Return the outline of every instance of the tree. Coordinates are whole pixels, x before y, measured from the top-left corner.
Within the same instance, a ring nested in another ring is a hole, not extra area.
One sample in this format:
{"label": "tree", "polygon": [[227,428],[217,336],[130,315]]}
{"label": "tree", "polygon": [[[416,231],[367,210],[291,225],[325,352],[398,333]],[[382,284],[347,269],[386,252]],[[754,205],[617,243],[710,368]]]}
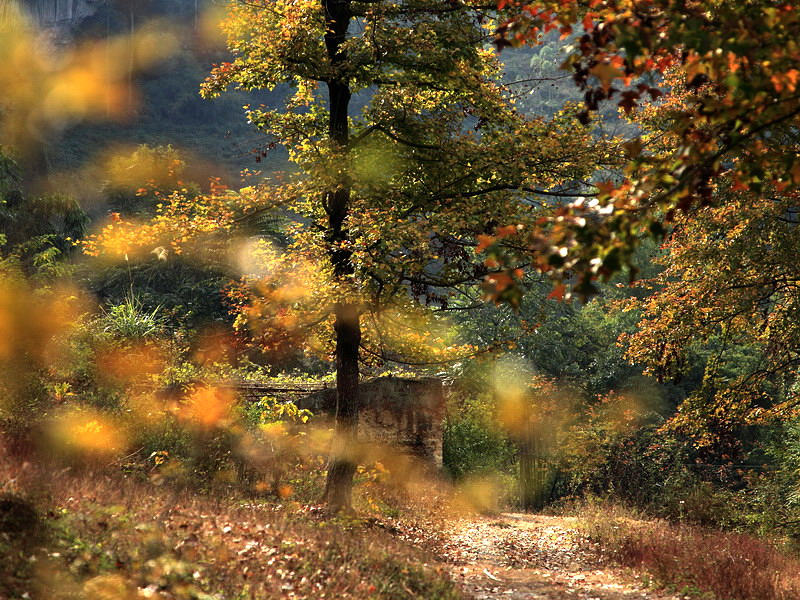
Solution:
{"label": "tree", "polygon": [[795,388],[800,342],[796,324],[800,275],[795,260],[800,243],[796,194],[762,197],[742,190],[734,191],[732,180],[719,181],[716,193],[725,196],[724,205],[700,209],[689,216],[678,217],[660,261],[666,268],[657,279],[643,283],[655,292],[643,301],[628,303],[628,307],[643,307],[643,317],[634,334],[623,337],[629,359],[645,364],[649,372],[662,380],[678,378],[691,367],[700,348],[707,356],[703,386],[685,401],[673,423],[698,434],[711,444],[713,435],[796,416],[798,404]]}
{"label": "tree", "polygon": [[[635,331],[621,337],[628,359],[645,365],[648,373],[663,381],[684,378],[689,371],[704,373],[701,383],[683,401],[669,424],[692,436],[696,444],[721,456],[731,457],[750,427],[795,415],[797,403],[793,389],[800,339],[795,330],[798,276],[794,258],[798,248],[797,193],[766,184],[757,191],[739,181],[735,170],[737,162],[750,160],[748,149],[729,154],[731,170],[714,180],[708,205],[675,214],[657,261],[664,271],[638,285],[650,292],[642,298],[621,303],[624,309],[641,309],[642,318]],[[670,70],[665,79],[671,90],[667,101],[636,112],[636,119],[645,133],[642,138],[652,161],[668,159],[679,139],[671,126],[702,91],[688,86],[683,72]],[[797,134],[792,126],[774,127],[767,143],[777,150],[797,145]]]}
{"label": "tree", "polygon": [[508,90],[499,83],[500,64],[487,44],[493,27],[494,6],[471,1],[446,5],[428,0],[381,2],[348,0],[301,1],[261,0],[231,4],[225,26],[234,61],[216,66],[202,89],[207,97],[217,96],[230,86],[250,90],[290,84],[296,91],[281,110],[249,106],[247,119],[288,149],[298,173],[243,195],[258,196],[270,207],[279,205],[301,217],[292,231],[292,252],[325,271],[331,287],[324,293],[316,289],[317,304],[333,314],[338,401],[336,442],[328,474],[326,497],[332,509],[349,508],[355,457],[347,454],[355,439],[358,417],[359,352],[386,355],[369,347],[362,328],[364,314],[380,315],[388,307],[409,307],[414,300],[440,309],[455,303],[461,286],[484,279],[485,287],[499,298],[518,302],[518,291],[511,282],[522,277],[525,261],[503,268],[490,255],[488,267],[475,255],[500,238],[496,253],[504,250],[521,230],[532,227],[549,199],[572,195],[583,189],[596,161],[608,160],[608,150],[593,142],[588,128],[576,126],[566,111],[549,120],[523,117],[515,108]]}
{"label": "tree", "polygon": [[560,275],[576,271],[582,274],[581,292],[595,292],[594,278],[610,276],[629,260],[631,250],[646,235],[665,239],[664,273],[652,281],[653,297],[626,305],[645,310],[637,333],[624,337],[630,359],[644,363],[651,373],[663,379],[683,376],[691,367],[704,369],[703,383],[682,404],[670,424],[691,435],[695,444],[727,461],[743,449],[755,426],[797,415],[796,370],[800,340],[796,334],[796,210],[800,179],[797,130],[800,123],[798,52],[800,13],[795,3],[658,0],[578,0],[564,2],[507,3],[507,21],[498,29],[500,45],[533,42],[541,30],[558,29],[567,36],[580,26],[571,56],[564,64],[584,94],[584,118],[609,99],[631,115],[649,97],[657,101],[637,115],[645,134],[627,144],[628,163],[621,177],[598,185],[596,201],[576,203],[532,238],[542,247],[541,238],[556,248],[573,248],[559,265]]}
{"label": "tree", "polygon": [[714,193],[716,179],[725,176],[741,189],[749,189],[757,195],[771,189],[792,192],[800,189],[800,161],[794,144],[784,142],[779,132],[799,126],[800,106],[797,38],[800,31],[800,10],[793,4],[758,0],[739,2],[664,0],[580,0],[523,2],[501,0],[505,21],[498,29],[499,46],[536,42],[541,32],[556,29],[567,37],[577,30],[577,38],[565,65],[584,94],[583,121],[605,101],[612,100],[629,113],[646,98],[656,100],[670,87],[658,84],[669,71],[679,73],[692,97],[683,99],[666,128],[674,141],[669,153],[654,154],[637,138],[627,145],[628,164],[622,177],[599,184],[597,202],[575,202],[529,242],[529,246],[571,249],[567,258],[555,260],[557,276],[578,271],[583,277],[578,290],[588,294],[596,290],[591,281],[619,270],[642,235],[662,236],[679,213],[725,202],[725,197]]}

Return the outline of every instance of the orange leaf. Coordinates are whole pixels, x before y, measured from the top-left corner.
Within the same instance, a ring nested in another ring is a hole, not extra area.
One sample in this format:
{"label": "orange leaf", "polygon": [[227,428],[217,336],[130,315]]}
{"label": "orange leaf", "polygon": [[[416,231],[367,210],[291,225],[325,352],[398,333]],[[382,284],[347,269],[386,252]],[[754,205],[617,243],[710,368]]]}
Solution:
{"label": "orange leaf", "polygon": [[488,278],[489,283],[493,285],[496,293],[500,293],[509,287],[513,282],[512,278],[508,273],[504,272],[493,274]]}
{"label": "orange leaf", "polygon": [[496,233],[499,240],[503,238],[508,237],[517,233],[517,227],[514,225],[509,225],[507,226],[501,227],[496,230]]}
{"label": "orange leaf", "polygon": [[478,244],[475,250],[476,253],[479,253],[483,251],[488,247],[494,243],[495,238],[492,236],[481,234],[478,237]]}
{"label": "orange leaf", "polygon": [[548,294],[547,299],[552,299],[562,301],[564,298],[566,290],[566,286],[563,284],[559,284],[554,287],[554,289]]}
{"label": "orange leaf", "polygon": [[617,78],[621,78],[626,75],[623,71],[609,63],[602,63],[593,67],[590,71],[590,73],[599,79],[603,87],[607,91],[610,89],[612,81]]}

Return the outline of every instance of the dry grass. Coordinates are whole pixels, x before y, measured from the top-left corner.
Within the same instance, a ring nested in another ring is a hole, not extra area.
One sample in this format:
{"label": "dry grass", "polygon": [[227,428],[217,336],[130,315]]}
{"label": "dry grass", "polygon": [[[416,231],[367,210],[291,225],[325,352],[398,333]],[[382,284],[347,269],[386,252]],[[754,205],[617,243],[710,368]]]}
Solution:
{"label": "dry grass", "polygon": [[320,508],[297,503],[255,502],[233,494],[200,495],[113,474],[50,472],[0,461],[0,494],[28,498],[39,518],[22,515],[14,525],[0,521],[0,554],[7,558],[0,567],[0,598],[30,597],[51,600],[130,600],[142,598],[172,599],[369,598],[459,598],[443,569],[431,563],[431,558],[408,540],[423,534],[418,530],[390,525],[380,519],[352,520],[327,518]]}
{"label": "dry grass", "polygon": [[585,525],[589,537],[598,543],[605,555],[622,565],[646,571],[661,584],[683,590],[710,593],[719,600],[797,600],[800,596],[800,561],[784,553],[768,542],[746,534],[730,533],[662,521],[639,521],[627,516],[622,510],[605,508],[584,513]]}

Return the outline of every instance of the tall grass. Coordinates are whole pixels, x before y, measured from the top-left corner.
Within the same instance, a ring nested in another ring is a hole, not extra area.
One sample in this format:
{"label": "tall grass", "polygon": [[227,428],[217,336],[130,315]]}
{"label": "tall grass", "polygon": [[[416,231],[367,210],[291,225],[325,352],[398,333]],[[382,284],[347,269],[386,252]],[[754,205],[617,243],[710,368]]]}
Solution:
{"label": "tall grass", "polygon": [[797,600],[800,596],[800,560],[790,556],[768,542],[746,534],[730,533],[683,524],[675,524],[664,521],[637,521],[622,513],[606,510],[588,510],[584,523],[589,538],[598,543],[604,554],[618,564],[646,571],[661,585],[712,593],[717,600]]}
{"label": "tall grass", "polygon": [[152,310],[146,310],[141,300],[130,293],[121,304],[114,305],[103,311],[104,313],[100,319],[100,323],[102,330],[116,338],[126,340],[146,340],[154,338],[164,331],[166,320],[164,316],[160,314],[160,306]]}

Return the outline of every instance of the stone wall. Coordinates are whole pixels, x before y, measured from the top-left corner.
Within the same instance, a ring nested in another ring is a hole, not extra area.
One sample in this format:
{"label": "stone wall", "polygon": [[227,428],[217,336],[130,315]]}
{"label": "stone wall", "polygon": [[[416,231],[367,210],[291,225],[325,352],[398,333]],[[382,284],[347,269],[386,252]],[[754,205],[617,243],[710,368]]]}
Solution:
{"label": "stone wall", "polygon": [[[382,377],[364,381],[360,385],[361,411],[359,425],[359,437],[365,441],[393,446],[438,468],[442,467],[442,445],[445,404],[442,382],[436,378],[412,378]],[[336,412],[336,389],[321,384],[306,386],[299,384],[240,383],[235,386],[245,399],[254,401],[265,395],[283,397],[293,400],[299,407],[309,409],[316,415],[334,416]]]}

